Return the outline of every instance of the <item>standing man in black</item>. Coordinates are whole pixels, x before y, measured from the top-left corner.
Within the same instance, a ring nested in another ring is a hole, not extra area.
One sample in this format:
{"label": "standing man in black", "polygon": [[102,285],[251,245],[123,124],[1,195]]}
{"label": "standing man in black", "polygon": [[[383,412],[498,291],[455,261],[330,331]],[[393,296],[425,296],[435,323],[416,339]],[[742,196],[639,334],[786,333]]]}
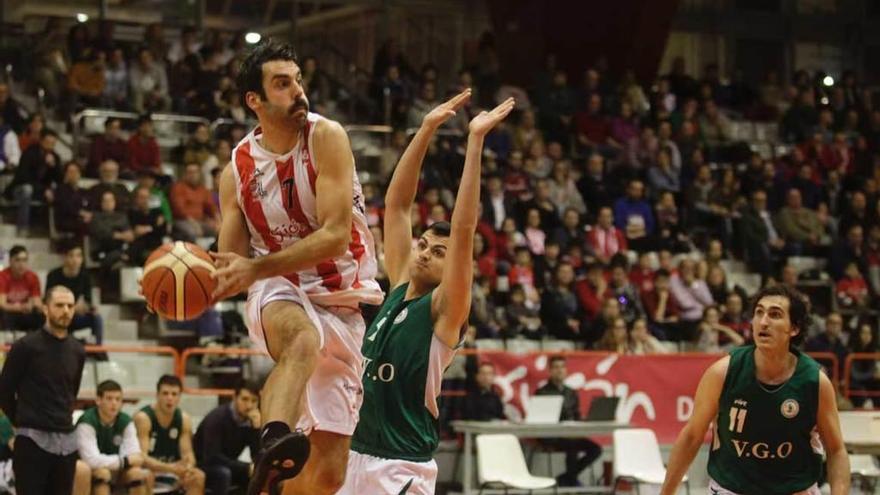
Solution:
{"label": "standing man in black", "polygon": [[[602,449],[598,444],[587,438],[561,438],[546,440],[542,442],[546,447],[555,450],[564,451],[566,455],[566,471],[557,477],[557,481],[560,486],[580,486],[578,479],[579,474],[596,460],[602,454]],[[576,391],[564,385],[564,381],[567,376],[567,368],[565,358],[561,356],[555,356],[550,359],[550,377],[547,383],[536,391],[536,395],[563,395],[563,405],[559,421],[576,420],[581,420],[578,395]]]}
{"label": "standing man in black", "polygon": [[479,421],[500,420],[506,419],[503,409],[503,405],[500,397],[493,389],[493,385],[495,374],[494,366],[490,363],[481,363],[478,369],[476,377],[476,386],[468,391],[463,404],[462,413],[462,419]]}
{"label": "standing man in black", "polygon": [[207,414],[200,423],[193,441],[199,468],[206,473],[206,486],[212,494],[226,494],[232,485],[246,486],[253,469],[253,464],[237,460],[244,448],[248,447],[252,456],[259,452],[259,429],[261,425],[261,417],[259,409],[259,398],[260,386],[254,382],[242,381],[236,386],[233,400],[229,403],[220,405]]}
{"label": "standing man in black", "polygon": [[0,375],[0,406],[16,427],[16,434],[13,461],[17,493],[24,495],[54,495],[71,493],[76,466],[78,444],[72,421],[73,406],[79,389],[85,357],[85,350],[81,343],[68,334],[68,328],[74,316],[76,301],[72,292],[64,286],[55,286],[47,290],[45,308],[46,324],[42,330],[30,333],[15,343],[9,352]]}

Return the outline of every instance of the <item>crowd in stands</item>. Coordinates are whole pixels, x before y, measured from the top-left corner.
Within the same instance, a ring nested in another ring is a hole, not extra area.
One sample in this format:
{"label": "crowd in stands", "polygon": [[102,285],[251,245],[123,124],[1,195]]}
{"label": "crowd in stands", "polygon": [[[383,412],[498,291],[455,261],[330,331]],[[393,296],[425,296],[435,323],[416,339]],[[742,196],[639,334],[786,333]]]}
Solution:
{"label": "crowd in stands", "polygon": [[[630,71],[616,78],[601,59],[577,75],[561,70],[552,55],[526,88],[503,82],[491,35],[483,37],[472,63],[446,82],[433,64],[415,70],[392,40],[377,52],[365,113],[375,122],[387,121],[395,130],[373,181],[363,184],[369,219],[380,249],[384,183],[407,142],[407,129],[420,125],[422,117],[448,95],[472,86],[475,97],[431,147],[426,160],[413,224],[420,231],[436,220],[448,220],[463,161],[458,136],[472,114],[509,95],[516,95],[518,113],[487,136],[481,219],[475,244],[472,324],[476,339],[563,339],[581,348],[640,354],[684,348],[714,353],[749,339],[749,291],[729,281],[728,260],[739,260],[764,283],[826,282],[843,321],[840,333],[828,329],[821,314],[809,332],[808,345],[817,350],[875,350],[880,272],[880,109],[872,89],[861,84],[854,72],[844,72],[837,84],[825,86],[822,73],[797,72],[788,80],[771,71],[763,81],[725,80],[717,66],[707,65],[698,79],[689,75],[681,58],[675,61],[670,72],[644,84]],[[175,41],[166,40],[160,25],[148,26],[142,45],[128,45],[114,40],[112,22],[66,28],[52,19],[39,39],[33,83],[44,89],[50,106],[62,116],[87,106],[129,110],[143,115],[127,139],[119,119],[106,119],[104,133],[93,137],[88,155],[63,164],[53,150],[56,137],[39,114],[27,116],[10,96],[8,84],[0,84],[1,162],[13,176],[5,195],[16,200],[17,222],[24,233],[31,223],[30,199],[50,201],[56,228],[76,239],[89,238],[87,255],[107,270],[140,262],[167,237],[188,240],[215,236],[218,219],[216,175],[248,127],[235,84],[238,63],[246,49],[242,36],[186,28]],[[199,124],[176,154],[177,177],[165,175],[150,113],[159,111],[228,118],[239,124],[218,135]],[[303,79],[313,110],[336,108],[328,79],[312,56],[302,58]],[[733,131],[746,118],[778,133],[778,145],[757,151]],[[825,268],[800,274],[787,260],[796,255],[828,260]],[[864,379],[876,387],[880,372],[865,369]],[[83,176],[98,179],[88,190],[80,186]],[[0,294],[8,288],[8,269],[0,278]]]}

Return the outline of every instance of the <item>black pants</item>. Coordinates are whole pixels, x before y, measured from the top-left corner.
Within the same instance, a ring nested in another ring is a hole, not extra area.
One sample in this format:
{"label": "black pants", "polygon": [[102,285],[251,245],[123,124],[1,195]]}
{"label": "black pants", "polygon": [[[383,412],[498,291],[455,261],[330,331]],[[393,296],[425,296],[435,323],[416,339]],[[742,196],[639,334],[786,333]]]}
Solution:
{"label": "black pants", "polygon": [[591,440],[586,438],[560,438],[558,439],[550,439],[540,442],[544,445],[545,449],[565,452],[566,471],[562,474],[557,478],[567,484],[573,484],[578,478],[579,474],[593,463],[602,454],[602,448],[598,444]]}
{"label": "black pants", "polygon": [[238,471],[223,465],[217,464],[213,465],[200,465],[199,467],[205,472],[206,478],[206,487],[209,493],[213,495],[227,495],[231,487],[236,486],[240,488],[246,487],[248,483],[248,474],[246,470]]}
{"label": "black pants", "polygon": [[57,455],[42,450],[34,441],[27,437],[19,435],[15,440],[13,455],[13,471],[15,476],[16,492],[22,495],[66,495],[72,492],[75,473],[77,456],[75,452],[65,456]]}

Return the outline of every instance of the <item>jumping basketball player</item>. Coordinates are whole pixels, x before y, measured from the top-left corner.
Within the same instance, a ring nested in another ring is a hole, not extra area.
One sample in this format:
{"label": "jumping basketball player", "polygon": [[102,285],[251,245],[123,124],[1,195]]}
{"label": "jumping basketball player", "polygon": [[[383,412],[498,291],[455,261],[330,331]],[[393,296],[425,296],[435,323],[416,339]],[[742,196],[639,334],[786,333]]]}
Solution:
{"label": "jumping basketball player", "polygon": [[512,97],[490,112],[483,112],[470,121],[464,168],[451,221],[435,223],[413,244],[410,212],[417,189],[421,165],[435,130],[468,100],[471,90],[466,90],[430,112],[400,160],[386,194],[384,229],[385,264],[392,290],[369,329],[362,348],[365,360],[363,381],[364,395],[361,418],[353,437],[346,482],[340,493],[346,495],[380,494],[433,494],[437,475],[437,466],[432,457],[438,445],[437,418],[442,374],[453,358],[469,313],[471,300],[473,239],[477,223],[480,198],[481,155],[485,135],[511,112],[514,106]]}
{"label": "jumping basketball player", "polygon": [[286,494],[334,494],[344,481],[350,442],[362,397],[360,348],[365,328],[358,303],[381,304],[382,292],[374,279],[376,264],[373,241],[364,216],[364,203],[347,134],[339,124],[309,112],[300,69],[291,46],[270,41],[258,45],[242,63],[238,84],[244,101],[260,122],[234,149],[232,161],[222,173],[220,187],[222,222],[219,239],[216,301],[248,289],[246,313],[250,335],[256,346],[267,351],[276,363],[262,390],[262,448],[248,491],[250,495],[278,492],[280,481],[296,477],[284,485]]}
{"label": "jumping basketball player", "polygon": [[849,459],[841,437],[834,387],[815,361],[791,346],[803,339],[808,313],[807,302],[803,295],[787,286],[772,286],[761,290],[756,296],[753,308],[752,328],[755,344],[736,348],[706,371],[697,388],[693,414],[679,436],[671,452],[662,494],[673,495],[702,443],[710,424],[715,423],[708,467],[711,493],[717,495],[760,494],[773,495],[818,495],[823,451],[827,456],[827,473],[832,495],[848,495],[850,487]]}

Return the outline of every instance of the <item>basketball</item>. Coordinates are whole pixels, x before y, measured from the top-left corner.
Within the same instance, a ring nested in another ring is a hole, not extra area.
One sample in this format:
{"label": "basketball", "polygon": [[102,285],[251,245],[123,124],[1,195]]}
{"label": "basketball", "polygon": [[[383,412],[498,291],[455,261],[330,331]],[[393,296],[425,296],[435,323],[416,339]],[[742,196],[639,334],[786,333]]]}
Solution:
{"label": "basketball", "polygon": [[216,286],[216,281],[210,277],[215,270],[212,258],[205,250],[195,244],[179,241],[172,244],[165,244],[153,251],[146,261],[142,281],[142,291],[149,307],[161,317],[169,320],[178,321],[191,320],[201,315],[212,304],[212,294]]}

